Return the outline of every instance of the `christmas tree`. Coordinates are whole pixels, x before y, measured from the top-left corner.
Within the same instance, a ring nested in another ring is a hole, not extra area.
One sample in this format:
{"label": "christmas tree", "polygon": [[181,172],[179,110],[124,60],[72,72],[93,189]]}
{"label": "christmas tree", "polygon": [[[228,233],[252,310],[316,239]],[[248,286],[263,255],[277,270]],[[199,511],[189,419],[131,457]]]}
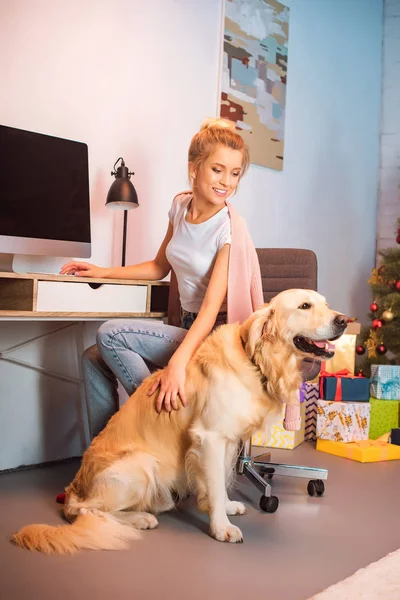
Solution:
{"label": "christmas tree", "polygon": [[[400,364],[400,247],[394,247],[379,252],[382,258],[381,265],[373,270],[369,282],[372,291],[373,301],[370,307],[371,326],[363,328],[360,338],[360,342],[356,349],[357,355],[365,355],[361,369],[364,375],[369,376],[371,364]],[[397,222],[398,228],[396,242],[400,245],[400,217]]]}

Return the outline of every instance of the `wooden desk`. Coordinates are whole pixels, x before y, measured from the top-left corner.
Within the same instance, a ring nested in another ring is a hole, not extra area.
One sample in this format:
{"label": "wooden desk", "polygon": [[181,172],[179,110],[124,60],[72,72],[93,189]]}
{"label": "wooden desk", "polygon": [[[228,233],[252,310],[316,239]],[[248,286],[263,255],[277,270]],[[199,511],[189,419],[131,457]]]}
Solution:
{"label": "wooden desk", "polygon": [[165,318],[167,313],[169,282],[155,281],[132,281],[116,279],[100,279],[81,277],[38,274],[21,274],[0,272],[0,320],[84,320],[105,320],[113,318]]}
{"label": "wooden desk", "polygon": [[[0,323],[4,323],[0,338],[0,363],[10,363],[10,369],[4,370],[1,385],[2,412],[0,419],[6,415],[9,423],[13,422],[10,400],[18,397],[19,401],[11,400],[13,405],[24,419],[24,405],[41,405],[42,400],[46,404],[45,398],[56,384],[57,389],[79,387],[79,394],[70,391],[70,398],[80,399],[80,417],[76,419],[82,450],[91,443],[81,369],[81,357],[86,346],[93,342],[93,332],[88,335],[88,322],[127,318],[139,318],[164,319],[167,313],[169,282],[151,281],[134,281],[37,274],[20,274],[0,272]],[[0,458],[0,470],[58,458],[55,450],[44,454],[32,443],[20,451],[21,440],[10,437],[8,444],[8,457]],[[18,393],[25,380],[30,381],[33,376],[40,380],[50,378],[54,381],[42,388],[39,383],[30,389],[23,400]],[[47,360],[52,347],[55,354],[64,354],[63,339],[71,340],[74,347],[65,347],[65,365],[61,359],[57,363]],[[72,370],[67,361],[72,359],[77,365]],[[47,359],[43,358],[43,347],[47,348]],[[33,323],[38,321],[44,322],[42,327]],[[8,326],[10,321],[17,322],[13,327]],[[5,432],[10,428],[4,421]],[[39,413],[33,417],[40,419]],[[14,375],[8,376],[10,370]]]}

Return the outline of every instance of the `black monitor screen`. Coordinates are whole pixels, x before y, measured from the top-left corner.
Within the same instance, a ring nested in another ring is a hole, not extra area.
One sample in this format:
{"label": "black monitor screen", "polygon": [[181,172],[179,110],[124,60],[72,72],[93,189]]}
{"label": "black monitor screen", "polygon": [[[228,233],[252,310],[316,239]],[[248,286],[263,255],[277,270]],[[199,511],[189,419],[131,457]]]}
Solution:
{"label": "black monitor screen", "polygon": [[90,218],[88,164],[88,153],[86,144],[4,126],[0,126],[0,235],[80,242],[90,242]]}

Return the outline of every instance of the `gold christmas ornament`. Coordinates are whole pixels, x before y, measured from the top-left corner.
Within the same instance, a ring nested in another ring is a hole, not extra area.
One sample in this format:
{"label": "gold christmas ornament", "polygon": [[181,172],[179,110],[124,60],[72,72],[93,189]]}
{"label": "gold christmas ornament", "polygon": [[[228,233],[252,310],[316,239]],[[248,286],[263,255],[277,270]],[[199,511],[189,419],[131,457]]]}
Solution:
{"label": "gold christmas ornament", "polygon": [[390,309],[383,311],[382,317],[386,323],[391,322],[394,318],[394,314]]}

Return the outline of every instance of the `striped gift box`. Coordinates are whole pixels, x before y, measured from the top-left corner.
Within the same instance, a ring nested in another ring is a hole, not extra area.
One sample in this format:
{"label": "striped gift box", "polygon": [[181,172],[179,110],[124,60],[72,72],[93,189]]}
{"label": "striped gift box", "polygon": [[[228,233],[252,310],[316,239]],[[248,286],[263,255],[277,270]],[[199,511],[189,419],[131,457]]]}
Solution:
{"label": "striped gift box", "polygon": [[303,402],[305,406],[305,440],[315,441],[316,439],[317,408],[317,404],[319,397],[319,383],[312,383],[304,382],[301,387],[300,396],[301,402]]}

